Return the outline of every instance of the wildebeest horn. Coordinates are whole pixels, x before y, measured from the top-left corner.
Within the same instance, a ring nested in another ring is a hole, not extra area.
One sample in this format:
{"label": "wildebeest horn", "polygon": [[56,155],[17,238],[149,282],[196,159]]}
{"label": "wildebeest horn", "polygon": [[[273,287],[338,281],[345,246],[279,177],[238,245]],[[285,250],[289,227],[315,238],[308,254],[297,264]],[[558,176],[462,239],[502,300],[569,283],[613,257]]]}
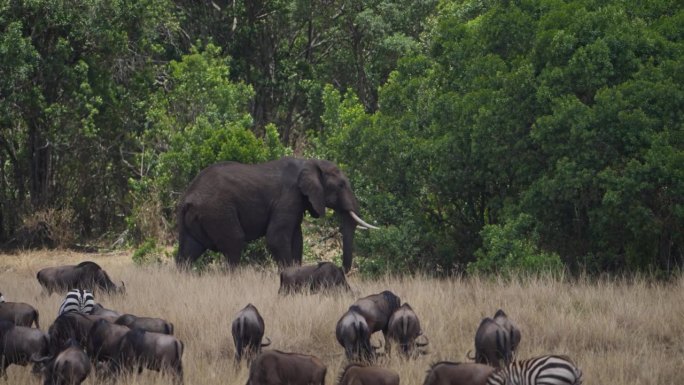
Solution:
{"label": "wildebeest horn", "polygon": [[371,225],[362,220],[354,211],[351,211],[349,212],[352,218],[360,225],[366,228],[371,229],[379,229],[378,227]]}
{"label": "wildebeest horn", "polygon": [[475,356],[471,356],[472,351],[470,349],[466,354],[466,358],[470,360],[473,360],[474,361],[476,357]]}
{"label": "wildebeest horn", "polygon": [[261,346],[264,347],[268,346],[272,343],[271,342],[270,338],[266,337],[263,338],[269,341],[266,343],[262,343]]}
{"label": "wildebeest horn", "polygon": [[54,356],[47,356],[41,357],[37,354],[39,353],[35,353],[30,356],[30,360],[35,363],[43,363],[43,362],[51,360]]}

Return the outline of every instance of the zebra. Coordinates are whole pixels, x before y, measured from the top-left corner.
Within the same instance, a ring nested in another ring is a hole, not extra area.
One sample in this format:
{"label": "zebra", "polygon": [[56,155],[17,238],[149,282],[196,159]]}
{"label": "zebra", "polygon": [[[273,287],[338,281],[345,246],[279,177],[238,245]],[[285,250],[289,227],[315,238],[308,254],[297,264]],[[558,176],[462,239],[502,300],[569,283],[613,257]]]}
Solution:
{"label": "zebra", "polygon": [[558,355],[547,355],[521,361],[514,362],[496,371],[489,376],[486,383],[488,385],[581,385],[583,381],[581,370],[566,356]]}
{"label": "zebra", "polygon": [[58,311],[58,316],[64,313],[71,312],[78,312],[86,314],[91,314],[95,304],[95,300],[91,291],[83,289],[72,289],[67,294]]}

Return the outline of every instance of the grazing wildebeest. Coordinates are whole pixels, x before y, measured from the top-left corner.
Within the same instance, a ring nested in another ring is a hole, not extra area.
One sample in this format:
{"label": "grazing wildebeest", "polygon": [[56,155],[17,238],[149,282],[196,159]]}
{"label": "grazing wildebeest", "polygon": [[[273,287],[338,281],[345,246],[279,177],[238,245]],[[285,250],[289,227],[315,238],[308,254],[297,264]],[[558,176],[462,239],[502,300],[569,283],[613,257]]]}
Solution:
{"label": "grazing wildebeest", "polygon": [[400,307],[401,303],[400,298],[390,291],[384,291],[380,293],[367,296],[356,301],[353,305],[358,307],[358,311],[365,319],[368,325],[371,334],[377,331],[382,331],[385,341],[385,349],[388,354],[390,353],[390,347],[388,337],[388,326],[391,315]]}
{"label": "grazing wildebeest", "polygon": [[475,337],[475,363],[487,364],[497,368],[501,367],[503,360],[503,365],[507,365],[512,362],[512,353],[510,335],[507,331],[492,319],[486,316],[481,322],[477,330]]}
{"label": "grazing wildebeest", "polygon": [[2,320],[0,324],[0,376],[7,378],[6,370],[9,365],[14,364],[24,366],[28,364],[32,355],[45,356],[48,352],[48,344],[49,342],[47,334],[38,329],[22,326],[17,326],[11,322]]}
{"label": "grazing wildebeest", "polygon": [[93,324],[88,333],[86,347],[89,356],[94,363],[101,361],[110,361],[115,359],[119,350],[119,345],[122,339],[131,329],[125,326],[114,324],[105,319],[100,319]]}
{"label": "grazing wildebeest", "polygon": [[338,385],[400,385],[400,380],[399,376],[395,371],[385,368],[361,365],[357,363],[351,363],[346,366],[338,380]]}
{"label": "grazing wildebeest", "polygon": [[287,353],[275,350],[266,350],[256,357],[250,368],[247,385],[325,385],[325,377],[327,368],[318,357],[295,353]]}
{"label": "grazing wildebeest", "polygon": [[341,268],[330,262],[320,262],[314,265],[296,266],[289,267],[283,270],[280,274],[280,283],[279,294],[287,294],[304,290],[308,290],[313,293],[334,288],[340,288],[347,291],[351,290],[346,280],[344,272]]}
{"label": "grazing wildebeest", "polygon": [[364,317],[360,314],[358,306],[351,306],[346,313],[343,314],[336,324],[336,338],[345,351],[346,358],[349,360],[357,360],[369,362],[374,360],[375,353],[371,345],[370,338],[371,333],[368,325]]}
{"label": "grazing wildebeest", "polygon": [[140,317],[130,314],[124,314],[114,321],[115,324],[126,326],[131,329],[138,328],[151,332],[165,334],[173,335],[174,327],[172,323],[160,318],[146,317]]}
{"label": "grazing wildebeest", "polygon": [[511,349],[514,354],[521,340],[521,333],[514,323],[510,320],[506,314],[502,309],[498,309],[494,316],[493,320],[508,332],[511,343]]}
{"label": "grazing wildebeest", "polygon": [[417,337],[422,336],[427,340],[423,333],[419,320],[416,314],[408,303],[404,303],[401,307],[394,312],[390,318],[388,324],[388,339],[399,344],[399,350],[402,355],[407,358],[414,356],[415,353],[418,352],[416,348],[426,346],[428,342],[418,342]]}
{"label": "grazing wildebeest", "polygon": [[463,363],[443,361],[432,364],[427,374],[423,385],[485,385],[488,378],[496,369],[488,365],[476,363]]}
{"label": "grazing wildebeest", "polygon": [[55,292],[65,292],[71,289],[78,288],[90,290],[92,292],[99,290],[111,294],[121,294],[125,293],[125,287],[123,283],[117,287],[111,280],[106,272],[97,264],[91,261],[86,261],[75,265],[71,265],[43,268],[37,274],[37,279],[43,288],[45,293],[49,295]]}
{"label": "grazing wildebeest", "polygon": [[[17,302],[5,302],[3,296],[3,300],[0,304],[0,320],[12,321],[16,326],[31,326],[35,323],[36,328],[40,328],[39,323],[39,314],[37,310],[29,304]],[[2,297],[1,293],[0,297]]]}
{"label": "grazing wildebeest", "polygon": [[183,376],[182,357],[184,349],[184,344],[172,335],[150,332],[144,330],[139,328],[135,328],[126,333],[122,338],[119,344],[119,351],[116,360],[116,366],[121,369],[134,370],[137,366],[139,374],[144,367],[150,370],[164,372],[173,376],[175,383],[183,383]]}
{"label": "grazing wildebeest", "polygon": [[77,341],[70,339],[67,343],[67,347],[56,356],[50,356],[37,358],[35,356],[31,359],[38,364],[44,365],[41,370],[44,380],[43,385],[80,385],[87,377],[91,370],[91,364],[86,354]]}
{"label": "grazing wildebeest", "polygon": [[262,341],[265,329],[265,322],[255,306],[250,303],[239,311],[233,321],[231,326],[231,330],[235,347],[235,361],[240,362],[243,355],[247,355],[248,363],[252,360],[253,356],[261,353],[261,348],[270,345],[270,339],[266,338],[269,342],[262,344]]}

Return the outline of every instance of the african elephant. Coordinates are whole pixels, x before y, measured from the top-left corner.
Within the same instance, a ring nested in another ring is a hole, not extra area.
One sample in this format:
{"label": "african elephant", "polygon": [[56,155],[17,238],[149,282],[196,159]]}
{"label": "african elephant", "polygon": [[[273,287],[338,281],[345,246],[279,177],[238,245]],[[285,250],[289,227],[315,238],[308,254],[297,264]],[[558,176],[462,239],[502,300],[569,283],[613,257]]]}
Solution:
{"label": "african elephant", "polygon": [[367,228],[376,228],[359,218],[359,205],[347,178],[334,163],[325,160],[285,158],[259,164],[244,164],[233,162],[225,162],[214,164],[202,170],[189,185],[181,199],[178,208],[179,249],[176,259],[177,266],[184,267],[196,260],[208,249],[222,253],[231,267],[237,265],[242,251],[246,243],[265,236],[267,246],[276,262],[282,267],[301,263],[303,246],[301,224],[305,210],[316,218],[324,216],[326,207],[333,208],[342,218],[341,230],[343,241],[343,265],[346,272],[351,268],[354,232],[357,225]]}

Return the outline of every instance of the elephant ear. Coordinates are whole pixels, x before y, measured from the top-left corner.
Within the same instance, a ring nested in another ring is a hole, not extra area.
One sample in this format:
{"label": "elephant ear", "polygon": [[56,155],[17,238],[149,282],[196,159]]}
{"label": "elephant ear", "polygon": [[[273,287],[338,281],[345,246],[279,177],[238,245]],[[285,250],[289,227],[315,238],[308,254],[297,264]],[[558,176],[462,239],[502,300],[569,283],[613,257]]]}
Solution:
{"label": "elephant ear", "polygon": [[300,173],[298,180],[298,186],[300,190],[308,199],[312,207],[313,211],[310,210],[311,215],[316,218],[324,215],[325,211],[325,206],[324,191],[321,180],[321,173],[318,167],[314,164],[309,163],[305,166]]}

